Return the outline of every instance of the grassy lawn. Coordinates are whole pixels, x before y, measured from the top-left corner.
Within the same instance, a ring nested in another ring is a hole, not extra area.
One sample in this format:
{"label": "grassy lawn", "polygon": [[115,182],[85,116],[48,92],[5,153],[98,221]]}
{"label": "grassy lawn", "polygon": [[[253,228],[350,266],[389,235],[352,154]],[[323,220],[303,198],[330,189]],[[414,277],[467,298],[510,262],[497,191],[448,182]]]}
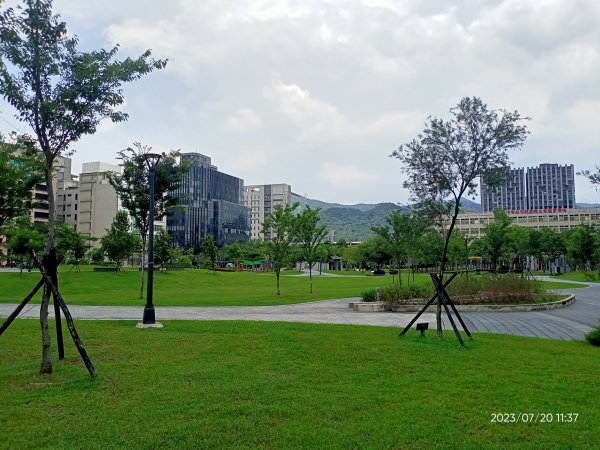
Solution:
{"label": "grassy lawn", "polygon": [[[185,270],[183,271],[159,272],[155,273],[154,296],[156,306],[251,306],[286,304],[359,296],[363,291],[392,284],[392,277],[388,275],[380,277],[335,277],[313,276],[314,294],[309,294],[309,277],[297,276],[294,272],[281,276],[281,287],[282,295],[276,296],[274,273],[210,272],[203,270]],[[69,304],[86,305],[115,305],[128,306],[143,305],[145,301],[139,299],[139,272],[130,270],[117,273],[110,272],[104,273],[85,270],[79,273],[73,272],[62,272],[59,277],[61,293]],[[39,274],[25,272],[21,274],[15,273],[0,273],[0,303],[19,303],[39,279]],[[542,282],[544,288],[550,290],[580,288],[584,285],[555,282]],[[415,283],[431,284],[429,274],[416,274]]]}
{"label": "grassy lawn", "polygon": [[600,282],[600,272],[596,271],[597,272],[583,272],[577,271],[579,272],[571,272],[555,276],[556,279],[560,279],[590,283],[596,283]]}
{"label": "grassy lawn", "polygon": [[[66,361],[56,363],[54,376],[39,377],[39,326],[36,320],[17,320],[0,339],[0,388],[3,396],[0,411],[0,448],[361,448],[597,448],[600,431],[600,384],[596,381],[600,366],[600,350],[585,343],[480,334],[462,351],[449,332],[441,342],[431,333],[421,339],[413,332],[399,340],[396,328],[280,323],[167,321],[163,330],[140,330],[131,322],[78,321],[77,326],[100,376],[92,382],[69,340]],[[552,413],[552,423],[491,423],[493,413]],[[576,423],[559,423],[556,413],[578,413]]]}
{"label": "grassy lawn", "polygon": [[[360,278],[340,277],[313,277],[314,293],[309,294],[309,278],[287,274],[281,277],[281,296],[276,296],[276,281],[274,273],[216,272],[190,270],[154,273],[154,300],[156,305],[165,306],[234,306],[287,304],[328,299],[359,296],[362,291],[379,286],[384,286],[392,283],[392,277],[364,277]],[[145,302],[139,299],[140,274],[136,271],[112,272],[107,273],[83,271],[79,273],[71,272],[64,272],[59,275],[59,280],[61,293],[69,304],[90,305],[141,305]],[[0,273],[0,303],[15,303],[21,301],[41,276],[34,273]]]}

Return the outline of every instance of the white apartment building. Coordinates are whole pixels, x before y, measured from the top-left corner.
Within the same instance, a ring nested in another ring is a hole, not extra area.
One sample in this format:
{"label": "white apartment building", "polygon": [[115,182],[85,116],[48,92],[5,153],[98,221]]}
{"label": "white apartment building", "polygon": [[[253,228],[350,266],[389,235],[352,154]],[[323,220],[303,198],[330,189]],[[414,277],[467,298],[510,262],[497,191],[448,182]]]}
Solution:
{"label": "white apartment building", "polygon": [[106,233],[119,209],[120,203],[115,191],[110,184],[105,172],[120,172],[120,166],[99,162],[89,162],[82,165],[82,172],[79,178],[79,183],[77,203],[77,230],[85,236],[100,238]]}
{"label": "white apartment building", "polygon": [[291,186],[287,184],[270,184],[266,185],[256,185],[244,186],[244,206],[250,208],[251,215],[250,222],[251,239],[268,239],[268,236],[262,235],[262,224],[264,221],[278,205],[283,205],[290,204],[291,198]]}
{"label": "white apartment building", "polygon": [[[593,224],[600,225],[600,208],[578,208],[574,209],[558,208],[548,208],[544,209],[514,210],[505,211],[513,220],[514,225],[522,226],[532,228],[538,230],[543,227],[547,227],[558,232],[563,232],[575,228],[581,224]],[[457,218],[456,227],[460,230],[467,236],[478,238],[485,236],[485,226],[493,222],[494,218],[493,212],[484,212],[480,213],[461,213]]]}

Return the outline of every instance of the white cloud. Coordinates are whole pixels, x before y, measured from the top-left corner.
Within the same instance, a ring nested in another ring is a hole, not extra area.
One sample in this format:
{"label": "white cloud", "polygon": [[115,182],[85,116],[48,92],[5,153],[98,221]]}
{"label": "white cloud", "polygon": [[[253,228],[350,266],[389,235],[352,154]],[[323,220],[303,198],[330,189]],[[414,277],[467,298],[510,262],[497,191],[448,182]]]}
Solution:
{"label": "white cloud", "polygon": [[355,164],[339,164],[326,162],[321,165],[320,175],[322,180],[331,185],[337,188],[356,188],[357,184],[367,183],[375,180],[376,176],[373,174],[365,171]]}
{"label": "white cloud", "polygon": [[[240,0],[236,2],[184,0],[129,0],[116,8],[117,0],[55,0],[55,8],[88,49],[120,42],[120,55],[134,57],[150,47],[155,57],[170,59],[166,69],[125,87],[129,122],[114,125],[104,122],[97,134],[78,142],[76,158],[112,160],[116,151],[138,140],[150,145],[200,151],[212,157],[216,165],[246,180],[292,182],[299,192],[308,191],[315,197],[364,201],[395,201],[403,195],[397,168],[386,157],[398,145],[416,136],[429,115],[448,118],[448,110],[464,96],[479,96],[492,108],[516,109],[529,116],[532,133],[523,151],[513,158],[522,165],[535,165],[550,157],[562,164],[574,162],[577,169],[600,163],[594,151],[600,146],[598,127],[600,104],[600,4],[599,0],[415,0],[366,0],[346,2],[331,0]],[[0,104],[0,109],[9,117],[8,109]],[[376,172],[378,183],[368,177]]]}
{"label": "white cloud", "polygon": [[229,131],[235,131],[240,132],[257,130],[263,128],[263,120],[251,109],[243,108],[236,111],[231,117],[227,118],[223,126],[224,130]]}

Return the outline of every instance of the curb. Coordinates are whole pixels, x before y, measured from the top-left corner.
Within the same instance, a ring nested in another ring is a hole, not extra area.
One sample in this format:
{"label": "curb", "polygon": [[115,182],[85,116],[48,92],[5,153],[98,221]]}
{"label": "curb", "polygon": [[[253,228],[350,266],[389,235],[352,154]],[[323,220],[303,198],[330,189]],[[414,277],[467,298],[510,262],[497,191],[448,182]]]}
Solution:
{"label": "curb", "polygon": [[[547,303],[537,304],[507,305],[488,304],[482,305],[456,305],[458,312],[482,312],[487,311],[510,312],[518,312],[535,311],[557,309],[572,305],[575,301],[575,295],[571,294],[565,299]],[[383,302],[364,302],[361,301],[349,303],[349,308],[356,312],[386,312]],[[401,305],[392,312],[415,312],[419,311],[422,305]],[[426,312],[435,312],[436,305],[431,305]]]}

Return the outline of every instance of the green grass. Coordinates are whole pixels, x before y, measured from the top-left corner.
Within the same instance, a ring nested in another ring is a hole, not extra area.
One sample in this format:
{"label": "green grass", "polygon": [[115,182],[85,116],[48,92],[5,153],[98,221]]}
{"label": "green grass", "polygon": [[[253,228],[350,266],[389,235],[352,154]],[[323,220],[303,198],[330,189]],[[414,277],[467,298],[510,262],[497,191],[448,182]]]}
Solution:
{"label": "green grass", "polygon": [[[309,294],[309,278],[290,274],[281,275],[281,296],[276,296],[276,281],[274,273],[216,272],[209,272],[205,270],[183,270],[185,271],[155,272],[154,283],[154,299],[156,305],[165,306],[234,306],[287,304],[329,299],[359,296],[363,290],[393,283],[391,277],[366,277],[362,278],[313,276],[314,294]],[[71,272],[62,272],[59,276],[60,289],[63,296],[69,304],[88,305],[141,305],[145,302],[139,299],[140,275],[138,271],[111,272],[107,273],[83,271],[79,273]],[[0,273],[0,303],[13,303],[20,302],[36,283],[41,275],[34,273]]]}
{"label": "green grass", "polygon": [[[422,339],[413,332],[399,340],[398,329],[388,328],[284,323],[167,321],[164,329],[136,329],[133,322],[78,321],[77,326],[100,377],[93,382],[70,344],[66,360],[55,364],[55,375],[39,377],[39,326],[36,320],[17,320],[0,339],[0,388],[3,396],[0,411],[0,448],[14,448],[425,448],[597,448],[600,431],[599,385],[596,378],[600,368],[600,350],[586,343],[480,334],[462,350],[449,332],[441,342],[430,332]],[[577,423],[501,423],[490,423],[494,413],[579,413]]]}
{"label": "green grass", "polygon": [[555,276],[556,279],[560,279],[590,283],[596,283],[600,282],[600,272],[596,271],[584,272],[578,271],[576,272],[571,272]]}
{"label": "green grass", "polygon": [[[276,295],[275,275],[271,273],[221,272],[210,272],[203,270],[183,270],[185,271],[155,272],[154,293],[155,304],[161,306],[252,306],[288,304],[338,298],[356,297],[366,290],[391,285],[392,277],[388,275],[381,277],[313,277],[314,293],[309,294],[309,277],[297,276],[293,273],[284,273],[281,278],[281,296]],[[104,273],[85,270],[79,273],[62,271],[59,276],[60,289],[63,296],[69,304],[101,306],[105,305],[128,306],[143,305],[145,300],[139,299],[139,289],[140,275],[138,271],[129,270],[117,273],[112,272]],[[0,273],[0,303],[18,303],[28,293],[40,277],[37,273]],[[568,284],[556,282],[541,282],[547,290],[580,288],[585,286],[577,284]],[[432,283],[428,274],[416,274],[415,283]],[[404,276],[403,283],[407,283]]]}

